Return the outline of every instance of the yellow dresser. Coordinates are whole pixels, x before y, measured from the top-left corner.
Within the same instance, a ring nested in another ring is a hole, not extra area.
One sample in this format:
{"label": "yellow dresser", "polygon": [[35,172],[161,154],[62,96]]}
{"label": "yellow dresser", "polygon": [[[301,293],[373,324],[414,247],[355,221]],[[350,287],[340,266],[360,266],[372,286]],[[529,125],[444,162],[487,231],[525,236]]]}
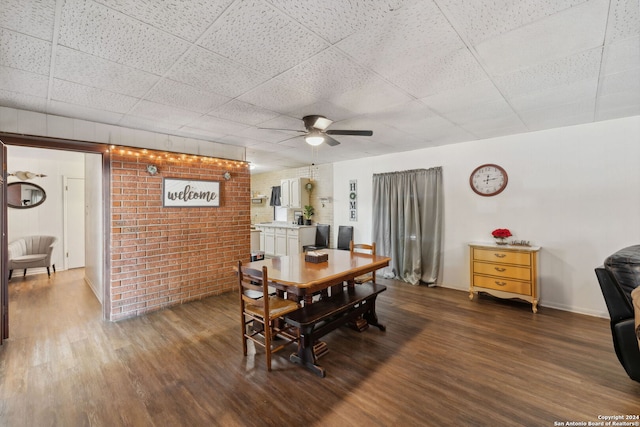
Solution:
{"label": "yellow dresser", "polygon": [[470,299],[474,298],[474,292],[486,292],[500,298],[517,298],[525,300],[531,303],[533,312],[537,313],[538,295],[537,270],[537,257],[540,247],[533,246],[529,247],[508,245],[502,246],[489,243],[470,243]]}

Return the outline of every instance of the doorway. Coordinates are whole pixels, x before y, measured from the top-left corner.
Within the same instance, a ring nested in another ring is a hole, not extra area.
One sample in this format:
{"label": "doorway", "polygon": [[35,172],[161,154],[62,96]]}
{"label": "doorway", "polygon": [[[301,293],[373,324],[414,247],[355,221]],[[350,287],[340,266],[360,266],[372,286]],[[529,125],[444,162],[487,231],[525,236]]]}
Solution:
{"label": "doorway", "polygon": [[[53,180],[52,193],[60,191],[60,197],[56,197],[57,206],[47,206],[51,209],[30,214],[32,217],[53,216],[63,223],[62,195],[63,183],[63,175],[71,173],[80,177],[84,174],[88,197],[85,197],[84,204],[85,218],[85,241],[89,241],[91,245],[84,244],[85,252],[85,282],[88,282],[94,294],[102,305],[102,319],[107,320],[110,314],[110,298],[107,285],[110,281],[109,258],[110,236],[107,228],[109,213],[105,206],[109,206],[110,196],[110,155],[108,149],[100,144],[55,139],[51,138],[22,136],[0,133],[0,141],[6,144],[6,149],[35,149],[35,155],[26,155],[27,171],[46,166]],[[2,285],[2,306],[9,307],[6,263],[7,257],[7,243],[10,237],[8,231],[2,234],[3,242],[1,249],[2,269],[5,279]],[[79,169],[64,158],[63,152],[84,157],[84,167]],[[41,224],[21,217],[17,224],[24,231],[27,224],[32,224],[33,234],[42,232]],[[9,324],[8,309],[1,325],[6,331],[5,338],[8,338]],[[6,225],[9,212],[7,204],[4,200],[0,205]],[[37,173],[33,172],[21,176],[45,178],[46,172]],[[6,151],[2,161],[6,177],[7,171],[7,158],[11,158]],[[63,234],[63,227],[59,225],[55,235],[61,239]],[[59,266],[63,267],[62,249],[59,249]],[[6,192],[7,183],[3,182],[2,191]],[[54,162],[43,163],[43,157]]]}

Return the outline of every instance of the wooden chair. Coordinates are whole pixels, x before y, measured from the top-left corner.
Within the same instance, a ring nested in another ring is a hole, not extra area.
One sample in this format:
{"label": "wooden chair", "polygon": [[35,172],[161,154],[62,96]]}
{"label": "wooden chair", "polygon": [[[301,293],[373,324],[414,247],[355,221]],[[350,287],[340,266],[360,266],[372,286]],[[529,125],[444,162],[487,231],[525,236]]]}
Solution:
{"label": "wooden chair", "polygon": [[[371,245],[365,244],[354,244],[352,240],[350,243],[349,248],[352,253],[354,252],[367,253],[372,255],[376,255],[376,245],[374,241]],[[371,282],[375,284],[375,271],[370,273],[357,277],[353,280],[356,284],[360,284],[368,282]]]}
{"label": "wooden chair", "polygon": [[[269,295],[267,266],[259,270],[241,266],[242,262],[238,260],[238,277],[240,301],[242,334],[243,354],[247,356],[247,340],[251,340],[256,344],[265,348],[268,371],[271,371],[271,355],[298,340],[299,333],[296,328],[290,327],[283,322],[277,322],[283,316],[296,310],[300,307],[298,303],[273,295]],[[277,335],[283,339],[274,344],[274,339]],[[256,324],[262,325],[259,330],[252,326]],[[250,290],[251,296],[247,295]],[[261,295],[256,298],[257,293]]]}

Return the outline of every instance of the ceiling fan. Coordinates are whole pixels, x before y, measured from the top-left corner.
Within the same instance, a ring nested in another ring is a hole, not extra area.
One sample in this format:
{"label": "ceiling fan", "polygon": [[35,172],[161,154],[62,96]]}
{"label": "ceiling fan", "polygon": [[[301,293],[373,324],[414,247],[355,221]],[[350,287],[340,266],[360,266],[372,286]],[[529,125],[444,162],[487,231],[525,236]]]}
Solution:
{"label": "ceiling fan", "polygon": [[309,115],[302,118],[306,130],[283,129],[263,128],[264,129],[299,132],[304,134],[305,141],[310,145],[317,146],[325,142],[330,146],[335,146],[341,144],[329,135],[369,136],[374,135],[372,130],[330,130],[326,129],[334,122],[321,115]]}

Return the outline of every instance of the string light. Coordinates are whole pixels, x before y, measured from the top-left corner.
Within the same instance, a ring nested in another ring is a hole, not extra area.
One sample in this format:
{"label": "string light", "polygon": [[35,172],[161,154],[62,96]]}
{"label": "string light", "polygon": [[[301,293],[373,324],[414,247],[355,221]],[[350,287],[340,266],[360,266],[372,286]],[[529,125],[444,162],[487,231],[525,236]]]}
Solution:
{"label": "string light", "polygon": [[195,161],[199,161],[202,163],[209,163],[214,164],[219,167],[234,167],[238,168],[245,167],[249,169],[250,165],[248,161],[231,160],[202,156],[176,153],[158,152],[151,152],[147,149],[136,150],[129,147],[119,147],[112,145],[104,151],[108,152],[117,153],[123,156],[131,156],[137,159],[146,159],[162,162],[180,162],[191,163]]}

